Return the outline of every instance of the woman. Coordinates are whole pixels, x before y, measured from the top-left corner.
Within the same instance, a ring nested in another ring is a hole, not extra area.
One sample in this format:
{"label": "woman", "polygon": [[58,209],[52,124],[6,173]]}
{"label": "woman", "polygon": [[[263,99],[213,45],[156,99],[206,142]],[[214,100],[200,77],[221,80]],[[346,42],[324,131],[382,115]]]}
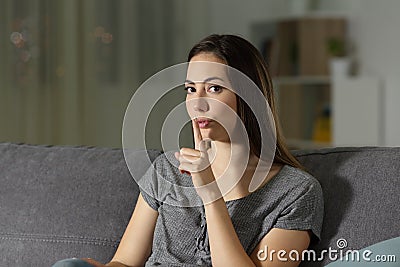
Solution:
{"label": "woman", "polygon": [[[196,207],[178,207],[164,202],[155,197],[156,192],[152,195],[142,189],[134,212],[112,261],[105,266],[246,266],[298,266],[301,260],[301,253],[309,247],[310,243],[319,240],[323,215],[323,201],[321,188],[316,179],[302,170],[302,166],[290,153],[284,143],[277,120],[271,81],[264,60],[256,48],[243,38],[232,35],[210,35],[194,46],[188,56],[189,66],[197,62],[207,62],[231,67],[247,75],[257,86],[269,104],[276,127],[275,152],[269,171],[265,172],[261,183],[253,193],[248,189],[261,157],[262,135],[256,119],[250,107],[234,92],[214,81],[186,79],[185,87],[187,91],[186,104],[187,110],[192,120],[195,148],[183,148],[172,157],[168,152],[154,162],[155,169],[162,169],[164,175],[175,181],[186,181],[195,186],[198,197],[204,205]],[[231,135],[236,132],[228,129],[231,125],[222,125],[219,120],[223,120],[220,112],[216,111],[218,105],[229,108],[239,117],[248,135],[249,149],[239,156],[232,156],[231,150],[239,151],[244,145],[233,144]],[[241,178],[228,190],[221,190],[214,182],[225,177],[232,177]],[[89,263],[95,266],[104,266],[92,259],[76,260],[77,265]],[[239,166],[243,159],[247,159],[243,171]],[[211,147],[207,146],[206,140],[212,140]],[[54,266],[63,266],[61,261]],[[208,184],[215,186],[201,187]],[[281,250],[285,252],[273,254]],[[188,69],[188,78],[191,73]]]}

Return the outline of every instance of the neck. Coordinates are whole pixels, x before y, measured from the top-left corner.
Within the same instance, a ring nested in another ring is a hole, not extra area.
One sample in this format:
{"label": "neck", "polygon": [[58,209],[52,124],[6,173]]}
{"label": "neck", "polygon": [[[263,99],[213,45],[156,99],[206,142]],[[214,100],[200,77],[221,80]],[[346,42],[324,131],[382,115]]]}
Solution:
{"label": "neck", "polygon": [[243,167],[247,167],[246,159],[250,159],[250,153],[249,148],[245,144],[225,142],[219,141],[213,141],[211,144],[211,148],[209,151],[209,155],[212,169],[217,178],[229,169],[232,170],[232,169],[236,170]]}
{"label": "neck", "polygon": [[249,185],[254,175],[259,176],[263,179],[265,179],[261,186],[265,184],[269,180],[270,176],[276,174],[276,166],[272,166],[266,162],[261,161],[258,157],[250,153],[249,148],[245,144],[216,141],[211,142],[211,148],[209,151],[209,156],[211,163],[211,167],[212,169],[225,200],[236,199],[249,194]]}

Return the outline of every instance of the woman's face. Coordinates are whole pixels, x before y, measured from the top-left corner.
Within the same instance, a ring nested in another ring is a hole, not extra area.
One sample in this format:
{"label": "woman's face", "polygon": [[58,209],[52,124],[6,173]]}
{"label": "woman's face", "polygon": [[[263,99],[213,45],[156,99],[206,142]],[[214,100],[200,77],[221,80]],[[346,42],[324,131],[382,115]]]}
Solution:
{"label": "woman's face", "polygon": [[237,111],[236,96],[234,92],[227,88],[229,84],[226,77],[226,62],[216,56],[212,53],[200,53],[190,60],[187,74],[187,78],[185,82],[185,88],[187,92],[186,101],[186,106],[189,116],[197,121],[203,138],[208,138],[217,141],[229,141],[229,136],[227,131],[234,128],[235,124]]}

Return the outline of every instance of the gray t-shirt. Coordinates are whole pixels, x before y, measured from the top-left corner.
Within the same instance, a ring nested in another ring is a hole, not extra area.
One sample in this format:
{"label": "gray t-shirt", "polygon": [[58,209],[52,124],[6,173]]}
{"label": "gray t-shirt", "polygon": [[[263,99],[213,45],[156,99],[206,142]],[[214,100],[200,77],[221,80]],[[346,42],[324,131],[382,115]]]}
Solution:
{"label": "gray t-shirt", "polygon": [[[145,266],[212,266],[208,238],[205,214],[200,197],[196,194],[190,175],[181,174],[177,168],[178,162],[172,153],[164,153],[155,160],[152,166],[140,181],[142,196],[149,206],[158,211],[159,215],[156,224],[153,241],[152,252]],[[285,164],[282,169],[266,184],[247,196],[236,200],[226,201],[226,205],[238,237],[245,251],[250,255],[262,238],[273,228],[278,228],[294,230],[311,230],[313,234],[312,242],[319,241],[323,217],[323,199],[321,187],[318,181],[308,173]]]}

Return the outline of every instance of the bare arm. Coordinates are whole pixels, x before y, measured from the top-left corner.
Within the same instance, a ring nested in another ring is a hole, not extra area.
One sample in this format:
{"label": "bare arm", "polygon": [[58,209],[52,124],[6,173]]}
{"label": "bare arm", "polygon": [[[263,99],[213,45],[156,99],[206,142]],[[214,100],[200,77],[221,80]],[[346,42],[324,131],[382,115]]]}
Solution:
{"label": "bare arm", "polygon": [[111,262],[104,265],[92,259],[88,258],[82,259],[97,267],[139,267],[144,265],[151,252],[153,237],[156,221],[158,216],[158,212],[151,208],[144,200],[141,194],[139,194],[138,200],[129,223],[126,229],[116,252]]}
{"label": "bare arm", "polygon": [[113,258],[110,263],[106,264],[106,266],[114,267],[135,266],[144,266],[145,263],[151,252],[154,231],[158,214],[158,212],[151,208],[144,200],[141,194],[140,194],[133,214],[122,238],[118,248]]}
{"label": "bare arm", "polygon": [[235,231],[223,198],[221,198],[205,206],[205,210],[207,225],[207,229],[209,237],[209,241],[212,263],[213,267],[226,266],[239,266],[243,267],[250,266],[255,266],[253,262],[245,251]]}
{"label": "bare arm", "polygon": [[[300,256],[302,251],[308,248],[310,241],[309,231],[299,231],[274,228],[269,231],[267,235],[263,238],[249,257],[241,244],[235,231],[224,201],[220,199],[205,206],[207,224],[212,262],[214,267],[223,266],[238,266],[243,267],[247,266],[280,267],[295,267],[299,265],[300,261],[291,261],[288,255],[291,250],[297,250]],[[258,252],[264,250],[267,246],[269,252],[276,251],[271,261],[268,256],[265,260],[265,254]],[[286,251],[286,255],[282,256],[288,260],[279,260],[277,254],[280,249]]]}
{"label": "bare arm", "polygon": [[[276,267],[296,267],[300,264],[302,252],[307,249],[310,243],[310,232],[305,230],[304,231],[273,228],[260,242],[250,256],[257,267],[261,266]],[[296,259],[296,252],[297,252],[300,258]],[[285,252],[280,252],[281,250]]]}

